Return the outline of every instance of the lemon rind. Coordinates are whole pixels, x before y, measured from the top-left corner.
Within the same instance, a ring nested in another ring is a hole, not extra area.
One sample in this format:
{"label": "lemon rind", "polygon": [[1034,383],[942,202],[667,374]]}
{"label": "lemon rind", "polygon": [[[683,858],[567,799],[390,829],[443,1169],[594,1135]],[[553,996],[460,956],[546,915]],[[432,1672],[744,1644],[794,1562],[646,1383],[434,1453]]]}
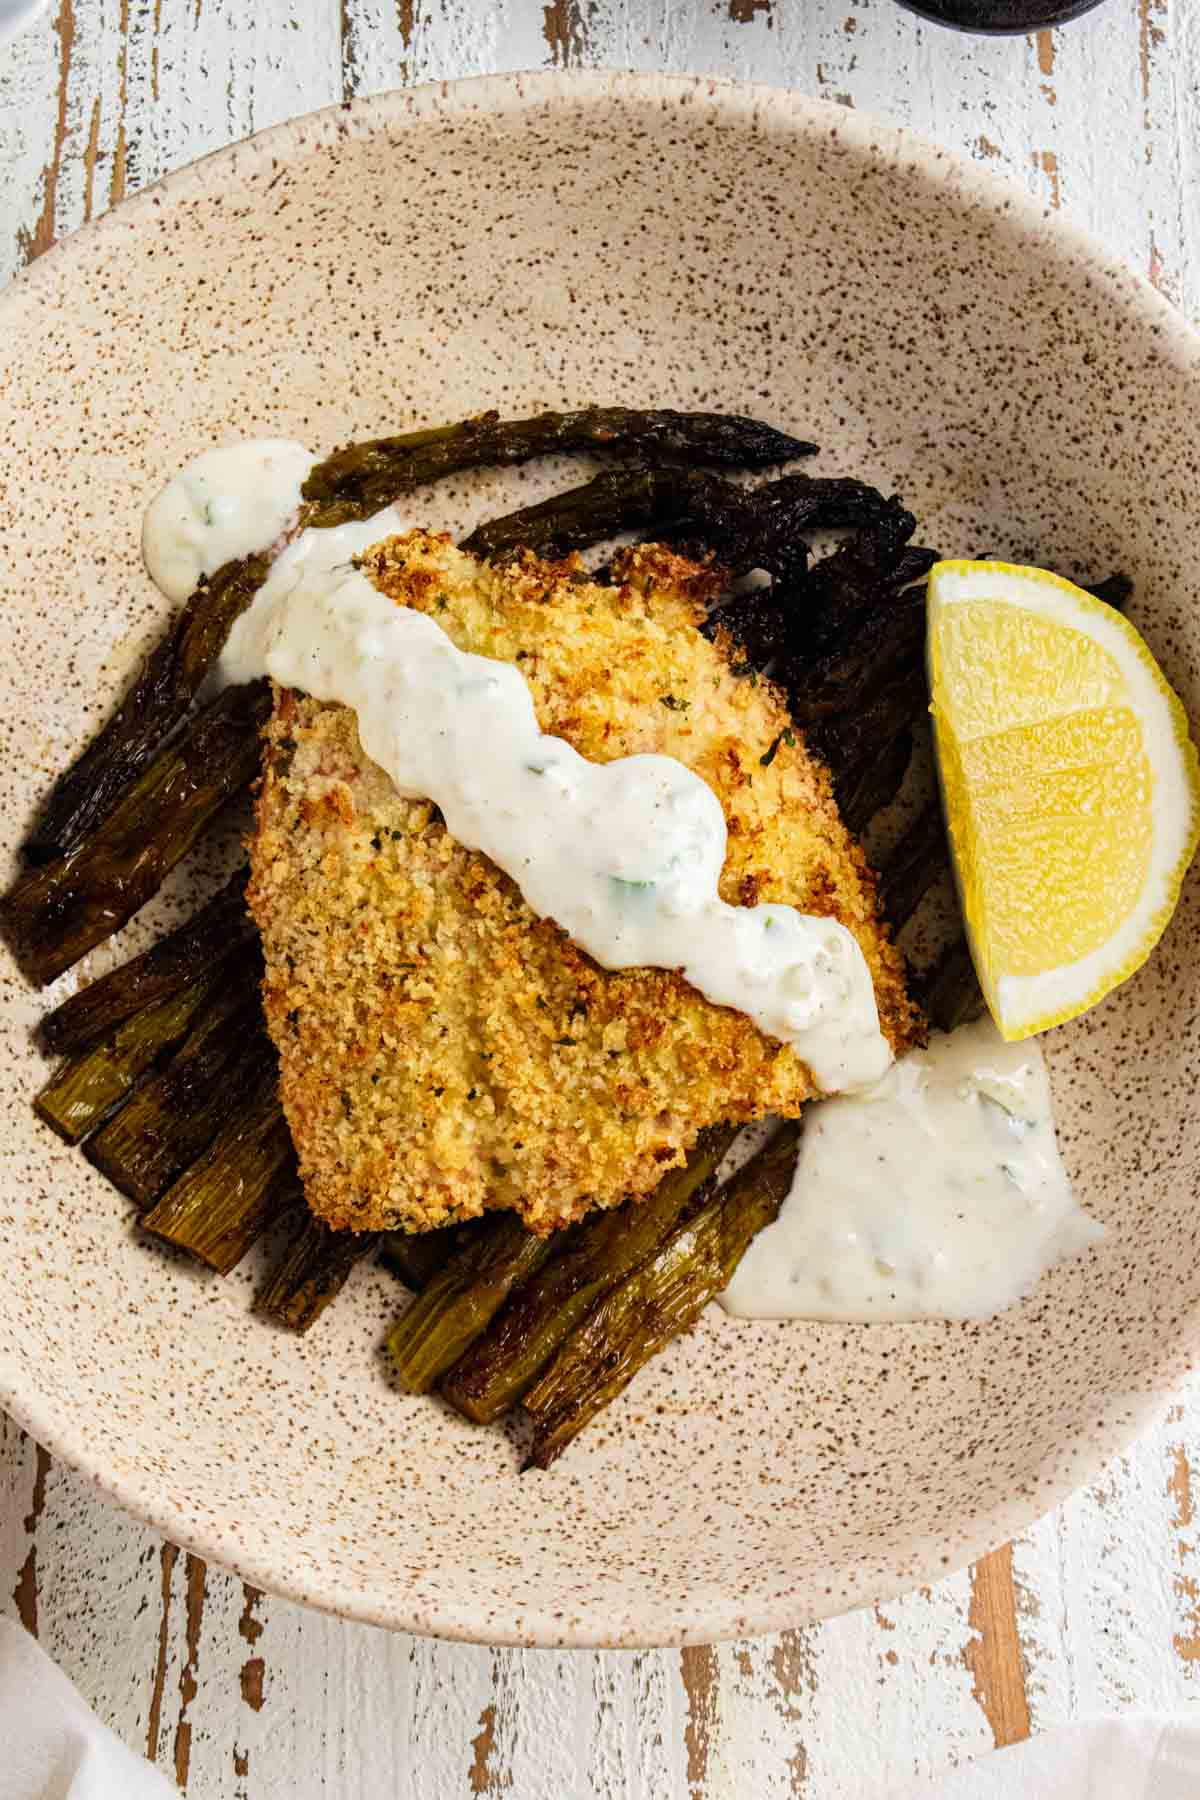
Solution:
{"label": "lemon rind", "polygon": [[[1166,679],[1148,645],[1132,623],[1095,596],[1053,572],[994,560],[983,562],[958,559],[939,562],[929,572],[928,656],[936,746],[938,720],[949,734],[949,722],[937,707],[935,673],[935,618],[937,607],[957,603],[935,592],[945,575],[968,578],[981,574],[1015,578],[1023,585],[1039,586],[1068,597],[1084,616],[1103,622],[1104,630],[1096,639],[1102,646],[1109,630],[1115,630],[1151,682],[1164,706],[1169,738],[1179,758],[1179,785],[1187,806],[1177,832],[1178,851],[1166,865],[1151,865],[1151,874],[1162,898],[1143,923],[1135,946],[1102,975],[1085,996],[1042,1011],[1004,1006],[997,988],[1006,978],[991,979],[974,927],[963,908],[967,939],[989,1010],[1004,1040],[1018,1042],[1082,1015],[1131,977],[1148,959],[1166,931],[1176,908],[1186,875],[1200,841],[1200,761],[1183,704]],[[952,836],[951,857],[961,901],[964,888]],[[1046,981],[1060,977],[1072,965],[1061,965],[1043,972]],[[1009,594],[984,595],[1015,607],[1022,603]],[[1021,978],[1035,984],[1040,977]],[[936,759],[941,779],[940,750]]]}

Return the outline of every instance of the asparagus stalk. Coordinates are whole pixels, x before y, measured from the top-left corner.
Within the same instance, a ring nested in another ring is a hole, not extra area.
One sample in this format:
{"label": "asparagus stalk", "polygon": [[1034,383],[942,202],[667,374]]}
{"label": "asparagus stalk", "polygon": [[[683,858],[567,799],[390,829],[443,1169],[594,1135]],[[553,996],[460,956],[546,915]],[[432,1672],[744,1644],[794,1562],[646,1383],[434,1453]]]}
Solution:
{"label": "asparagus stalk", "polygon": [[776,1137],[690,1217],[679,1222],[656,1253],[607,1293],[568,1338],[523,1403],[535,1430],[529,1463],[545,1470],[597,1413],[623,1391],[643,1364],[697,1320],[705,1305],[727,1285],[754,1235],[777,1215],[792,1178],[801,1123],[785,1122]]}
{"label": "asparagus stalk", "polygon": [[913,739],[911,729],[903,728],[862,761],[834,771],[834,787],[840,813],[848,831],[860,837],[872,818],[895,798],[903,783],[911,756]]}
{"label": "asparagus stalk", "polygon": [[380,1242],[380,1233],[336,1232],[314,1216],[305,1214],[301,1229],[287,1253],[255,1301],[255,1311],[299,1333],[306,1332],[341,1291],[356,1265],[371,1255]]}
{"label": "asparagus stalk", "polygon": [[702,472],[675,465],[656,467],[634,466],[604,471],[580,486],[479,525],[461,547],[473,555],[490,558],[526,549],[541,555],[561,555],[583,549],[623,532],[677,516],[692,478],[703,481]]}
{"label": "asparagus stalk", "polygon": [[923,650],[925,631],[924,593],[917,587],[896,595],[889,593],[871,604],[840,646],[822,656],[807,657],[802,650],[786,659],[772,674],[786,689],[794,722],[805,730],[825,720],[852,712],[885,686],[901,668],[910,667]]}
{"label": "asparagus stalk", "polygon": [[141,1222],[150,1233],[188,1251],[222,1275],[232,1269],[263,1229],[302,1199],[292,1142],[279,1102],[275,1069],[270,1067],[245,1099],[235,1104],[220,1132],[196,1163],[178,1178]]}
{"label": "asparagus stalk", "polygon": [[[246,609],[265,580],[271,563],[265,552],[227,563],[199,584],[164,637],[148,655],[112,717],[75,761],[57,778],[35,826],[22,847],[25,860],[38,867],[59,860],[80,847],[101,822],[108,817],[169,736],[183,723],[200,687],[217,662],[234,621]],[[311,528],[327,528],[364,515],[360,505],[336,501],[303,509],[301,524]]]}
{"label": "asparagus stalk", "polygon": [[719,553],[723,562],[738,570],[760,565],[782,576],[802,574],[807,558],[806,531],[871,523],[895,507],[876,490],[857,480],[790,475],[755,489],[744,489],[704,470],[669,464],[607,471],[581,486],[478,527],[462,547],[476,555],[492,557],[524,548],[545,555],[580,550],[626,530],[658,525],[674,538],[683,535]]}
{"label": "asparagus stalk", "polygon": [[561,1252],[516,1290],[485,1331],[441,1381],[441,1395],[460,1412],[479,1423],[490,1423],[521,1397],[596,1302],[650,1255],[688,1212],[697,1210],[707,1196],[717,1167],[736,1135],[735,1126],[707,1130],[685,1164],[669,1173],[650,1197],[593,1215],[572,1230]]}
{"label": "asparagus stalk", "polygon": [[262,1028],[262,1013],[252,970],[218,994],[167,1068],[143,1085],[85,1147],[86,1158],[142,1210],[149,1209],[179,1175],[200,1157],[228,1119],[231,1097],[274,1073],[274,1051]]}
{"label": "asparagus stalk", "polygon": [[[788,521],[783,521],[783,549],[774,562],[762,561],[777,577],[771,587],[734,596],[712,614],[709,630],[723,628],[740,647],[744,658],[752,667],[767,668],[791,696],[801,702],[824,658],[834,659],[863,624],[896,606],[901,592],[923,576],[936,557],[936,552],[908,543],[917,521],[895,499],[887,500],[873,490],[865,490],[856,520],[858,534],[815,563],[805,575],[805,558],[794,549]],[[788,477],[772,486],[780,490],[800,478]]]}
{"label": "asparagus stalk", "polygon": [[22,969],[38,985],[46,984],[119,929],[147,902],[225,802],[254,778],[259,764],[258,732],[271,708],[270,689],[263,682],[227,690],[194,720],[183,734],[154,760],[108,818],[69,855],[45,867],[27,870],[0,903],[0,922]]}
{"label": "asparagus stalk", "polygon": [[733,467],[754,468],[768,466],[813,453],[817,447],[749,418],[734,415],[634,409],[623,407],[593,407],[561,413],[547,412],[527,419],[504,421],[493,410],[459,423],[347,446],[315,467],[304,486],[304,499],[319,502],[351,498],[370,512],[412,487],[486,464],[515,465],[546,454],[651,453]]}
{"label": "asparagus stalk", "polygon": [[[811,590],[806,598],[807,618],[785,654],[800,657],[800,680],[818,658],[836,659],[858,632],[884,609],[901,605],[900,596],[922,579],[937,558],[935,551],[908,544],[907,537],[916,524],[911,514],[899,512],[855,538],[849,539],[814,566],[810,576]],[[920,596],[911,596],[905,606],[919,601]]]}
{"label": "asparagus stalk", "polygon": [[80,847],[152,761],[162,740],[182,723],[201,684],[221,652],[234,619],[245,609],[267,575],[268,561],[265,554],[227,564],[199,585],[168,633],[144,661],[135,680],[108,723],[55,784],[35,828],[23,847],[26,859],[39,866],[60,859]]}
{"label": "asparagus stalk", "polygon": [[149,1005],[170,997],[194,979],[197,969],[215,965],[257,937],[245,903],[246,870],[243,866],[197,914],[138,956],[112,970],[70,996],[41,1020],[41,1039],[53,1054],[74,1052]]}
{"label": "asparagus stalk", "polygon": [[532,1235],[514,1213],[499,1214],[482,1237],[450,1260],[415,1297],[386,1339],[398,1385],[409,1393],[426,1393],[486,1328],[510,1292],[533,1273],[551,1254],[553,1240]]}
{"label": "asparagus stalk", "polygon": [[895,933],[899,932],[911,917],[927,891],[948,867],[948,849],[945,829],[940,806],[935,798],[925,807],[895,847],[883,870],[880,886],[880,898],[883,914]]}
{"label": "asparagus stalk", "polygon": [[[764,568],[776,578],[766,598],[774,602],[792,586],[798,587],[803,617],[809,603],[805,582],[809,556],[806,534],[835,528],[910,533],[916,522],[895,501],[867,484],[852,478],[819,478],[794,473],[753,490],[735,488],[724,482],[701,493],[670,539],[686,552],[713,551],[733,574]],[[748,604],[761,607],[764,597],[761,589]]]}
{"label": "asparagus stalk", "polygon": [[933,1025],[945,1033],[983,1016],[986,1006],[965,936],[961,936],[948,944],[919,984],[917,999]]}
{"label": "asparagus stalk", "polygon": [[417,1293],[456,1255],[467,1248],[491,1229],[495,1219],[488,1214],[459,1225],[449,1225],[428,1231],[407,1233],[397,1231],[384,1233],[381,1250],[381,1261],[407,1287]]}
{"label": "asparagus stalk", "polygon": [[918,652],[894,672],[887,682],[858,709],[820,722],[807,731],[808,744],[822,756],[836,778],[852,769],[864,768],[879,755],[880,747],[908,728],[928,709],[928,693],[923,656]]}
{"label": "asparagus stalk", "polygon": [[103,1123],[128,1096],[145,1073],[182,1041],[199,1013],[213,995],[219,981],[219,971],[209,968],[198,973],[187,985],[125,1021],[99,1043],[69,1059],[39,1092],[33,1104],[38,1115],[69,1143],[75,1144]]}

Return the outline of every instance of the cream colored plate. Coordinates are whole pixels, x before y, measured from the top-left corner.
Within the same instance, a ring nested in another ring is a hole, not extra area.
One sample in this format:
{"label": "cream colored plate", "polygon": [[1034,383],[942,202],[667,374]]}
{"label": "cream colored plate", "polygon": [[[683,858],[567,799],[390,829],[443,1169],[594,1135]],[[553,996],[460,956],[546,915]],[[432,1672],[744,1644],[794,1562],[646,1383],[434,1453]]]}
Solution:
{"label": "cream colored plate", "polygon": [[[5,737],[1,815],[10,848],[54,768],[91,732],[166,610],[138,564],[139,514],[158,482],[203,445],[249,433],[298,436],[315,447],[497,406],[510,413],[594,398],[752,411],[823,443],[819,470],[863,474],[912,504],[925,540],[956,556],[996,553],[1086,576],[1126,568],[1138,582],[1134,615],[1195,715],[1200,694],[1200,359],[1196,342],[1157,295],[1011,189],[891,129],[784,93],[676,79],[547,73],[386,96],[285,126],[185,170],[48,254],[0,300],[0,661]],[[1137,980],[1050,1044],[1063,1140],[1082,1198],[1111,1228],[1105,1246],[1047,1279],[1030,1302],[987,1325],[868,1329],[734,1323],[713,1310],[549,1474],[520,1477],[511,1440],[389,1391],[376,1350],[398,1292],[382,1272],[362,1278],[303,1342],[280,1336],[248,1315],[251,1269],[220,1283],[138,1245],[123,1200],[33,1121],[27,1101],[44,1073],[27,1033],[44,1006],[3,961],[3,1162],[0,1168],[0,1400],[36,1437],[170,1537],[261,1585],[360,1619],[445,1635],[536,1644],[658,1644],[765,1631],[891,1595],[963,1563],[1023,1526],[1120,1448],[1171,1387],[1200,1339],[1197,884],[1193,879],[1168,937]],[[431,522],[546,491],[555,474],[542,468],[429,500]]]}

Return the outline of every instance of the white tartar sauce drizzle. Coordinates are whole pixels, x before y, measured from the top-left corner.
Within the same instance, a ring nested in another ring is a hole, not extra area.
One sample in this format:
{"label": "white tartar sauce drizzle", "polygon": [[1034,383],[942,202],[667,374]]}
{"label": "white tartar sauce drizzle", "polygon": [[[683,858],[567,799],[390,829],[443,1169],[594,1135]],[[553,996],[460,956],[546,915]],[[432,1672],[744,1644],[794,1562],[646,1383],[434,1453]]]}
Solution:
{"label": "white tartar sauce drizzle", "polygon": [[988,1020],[948,1035],[934,1034],[928,1050],[902,1057],[870,1091],[816,1103],[808,1112],[793,1185],[777,1220],[757,1236],[721,1299],[728,1312],[747,1318],[801,1318],[865,1322],[984,1318],[996,1314],[1028,1294],[1044,1271],[1101,1238],[1105,1232],[1075,1203],[1055,1140],[1048,1079],[1040,1049],[1031,1041],[1006,1044]]}
{"label": "white tartar sauce drizzle", "polygon": [[270,548],[291,521],[301,503],[301,487],[313,465],[313,456],[303,445],[287,440],[261,439],[209,450],[193,459],[160,490],[145,513],[142,537],[143,561],[152,580],[171,600],[185,600],[204,575],[212,574],[228,561]]}
{"label": "white tartar sauce drizzle", "polygon": [[584,759],[567,742],[539,731],[529,687],[516,665],[461,652],[432,618],[383,597],[350,559],[404,527],[391,508],[365,522],[301,534],[276,560],[267,581],[232,630],[218,673],[225,682],[244,682],[263,676],[355,709],[362,745],[405,797],[432,799],[458,842],[485,853],[514,880],[534,913],[554,921],[605,969],[651,966],[677,970],[710,1001],[745,1012],[768,1035],[794,1046],[825,1092],[836,1092],[879,1080],[892,1059],[881,1032],[870,973],[854,935],[836,921],[804,915],[787,905],[731,906],[716,891],[726,852],[726,824],[720,803],[704,781],[672,757],[646,754],[599,764]]}

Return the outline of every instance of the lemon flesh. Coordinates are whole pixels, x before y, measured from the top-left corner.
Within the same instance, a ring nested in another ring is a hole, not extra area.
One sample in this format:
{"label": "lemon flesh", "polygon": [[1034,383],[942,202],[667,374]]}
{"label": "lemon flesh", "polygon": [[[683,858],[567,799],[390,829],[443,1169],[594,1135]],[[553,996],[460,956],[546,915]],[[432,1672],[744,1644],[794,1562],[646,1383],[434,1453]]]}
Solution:
{"label": "lemon flesh", "polygon": [[928,577],[928,657],[934,735],[952,853],[974,962],[992,1016],[1006,1040],[1021,1039],[1080,1014],[1132,974],[1148,956],[1170,919],[1200,832],[1200,775],[1186,715],[1140,635],[1118,612],[1062,578],[1037,568],[953,560],[936,564]]}

